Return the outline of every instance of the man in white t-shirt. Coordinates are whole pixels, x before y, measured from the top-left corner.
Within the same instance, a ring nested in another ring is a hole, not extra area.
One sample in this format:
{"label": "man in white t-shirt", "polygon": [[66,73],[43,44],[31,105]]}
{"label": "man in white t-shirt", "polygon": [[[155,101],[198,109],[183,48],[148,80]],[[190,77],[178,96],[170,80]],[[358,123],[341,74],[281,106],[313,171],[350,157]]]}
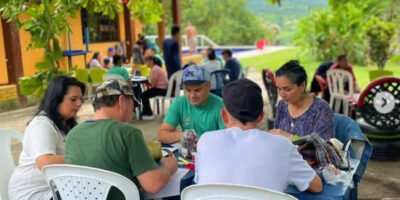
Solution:
{"label": "man in white t-shirt", "polygon": [[241,79],[230,83],[225,86],[223,90],[223,95],[224,107],[221,112],[226,129],[222,130],[207,132],[201,137],[197,145],[196,166],[196,173],[195,180],[198,184],[219,183],[238,184],[254,186],[271,189],[279,191],[284,191],[289,184],[294,185],[301,191],[307,190],[313,192],[318,192],[322,191],[322,186],[321,179],[307,163],[298,152],[297,148],[287,138],[256,129],[257,123],[261,122],[264,116],[263,109],[263,101],[260,87],[255,83],[247,79]]}

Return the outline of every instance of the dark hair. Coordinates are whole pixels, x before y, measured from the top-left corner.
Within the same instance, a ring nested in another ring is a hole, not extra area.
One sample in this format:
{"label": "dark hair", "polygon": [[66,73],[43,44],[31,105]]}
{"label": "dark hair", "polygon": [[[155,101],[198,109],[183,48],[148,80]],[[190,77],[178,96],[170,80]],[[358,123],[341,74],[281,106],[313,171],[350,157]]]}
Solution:
{"label": "dark hair", "polygon": [[207,56],[209,60],[215,60],[216,58],[215,50],[213,48],[209,47],[208,49],[207,47]]}
{"label": "dark hair", "polygon": [[122,56],[118,55],[114,55],[113,58],[113,62],[114,66],[121,66],[123,62],[123,60]]}
{"label": "dark hair", "polygon": [[293,83],[299,86],[304,82],[306,87],[307,85],[307,75],[305,70],[304,67],[301,66],[297,60],[290,60],[290,61],[281,66],[276,72],[276,77],[285,76]]}
{"label": "dark hair", "polygon": [[173,36],[179,33],[180,31],[180,27],[177,25],[173,25],[171,28],[171,35]]}
{"label": "dark hair", "polygon": [[103,61],[105,65],[108,65],[110,63],[110,59],[109,58],[105,58]]}
{"label": "dark hair", "polygon": [[97,59],[97,57],[98,57],[100,53],[97,51],[95,52],[94,53],[92,59]]}
{"label": "dark hair", "polygon": [[146,59],[144,60],[151,61],[154,63],[155,63],[155,57],[153,56],[148,56],[144,58]]}
{"label": "dark hair", "polygon": [[229,49],[225,49],[222,51],[222,55],[229,55],[227,56],[232,57],[232,51]]}
{"label": "dark hair", "polygon": [[66,135],[77,123],[75,118],[68,119],[64,125],[63,119],[59,111],[59,105],[63,102],[64,97],[67,93],[70,86],[76,86],[80,88],[83,95],[85,92],[85,85],[81,82],[76,79],[77,78],[66,76],[58,76],[51,81],[40,104],[38,111],[35,115],[40,115],[41,112],[44,111],[46,116],[51,120],[52,120],[58,129]]}
{"label": "dark hair", "polygon": [[344,54],[340,54],[342,55],[339,55],[337,59],[338,61],[344,59],[346,59],[348,57]]}

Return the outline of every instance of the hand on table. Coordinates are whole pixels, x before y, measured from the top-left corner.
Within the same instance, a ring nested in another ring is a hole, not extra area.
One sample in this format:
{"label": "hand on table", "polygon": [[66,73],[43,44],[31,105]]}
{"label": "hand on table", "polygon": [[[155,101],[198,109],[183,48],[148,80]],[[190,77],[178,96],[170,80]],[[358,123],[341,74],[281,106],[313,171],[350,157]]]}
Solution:
{"label": "hand on table", "polygon": [[173,174],[177,171],[178,165],[176,157],[172,154],[167,157],[162,157],[160,161],[163,166],[172,174]]}

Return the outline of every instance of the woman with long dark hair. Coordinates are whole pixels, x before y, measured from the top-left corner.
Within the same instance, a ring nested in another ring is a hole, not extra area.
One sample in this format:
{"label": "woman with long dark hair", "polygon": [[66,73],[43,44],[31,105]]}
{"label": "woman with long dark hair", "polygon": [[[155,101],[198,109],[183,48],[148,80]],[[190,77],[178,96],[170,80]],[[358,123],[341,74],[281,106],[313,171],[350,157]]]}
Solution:
{"label": "woman with long dark hair", "polygon": [[40,170],[47,165],[64,163],[64,148],[65,138],[68,133],[77,123],[76,119],[77,113],[80,109],[83,103],[82,97],[85,91],[85,85],[72,77],[64,76],[60,76],[53,79],[48,87],[43,99],[40,104],[38,111],[32,120],[28,124],[25,130],[24,137],[22,143],[22,150],[19,160],[19,164],[11,177],[9,185],[9,196],[11,200],[20,199],[39,200],[48,200],[53,197],[43,175]]}

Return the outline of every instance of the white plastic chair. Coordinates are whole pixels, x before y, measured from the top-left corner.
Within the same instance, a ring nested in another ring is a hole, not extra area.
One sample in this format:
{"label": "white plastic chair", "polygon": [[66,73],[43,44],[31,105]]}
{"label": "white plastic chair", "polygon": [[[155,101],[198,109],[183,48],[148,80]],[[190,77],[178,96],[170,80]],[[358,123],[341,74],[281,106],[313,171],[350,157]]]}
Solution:
{"label": "white plastic chair", "polygon": [[127,178],[119,174],[105,170],[89,167],[76,165],[62,164],[53,165],[45,166],[42,170],[51,189],[54,199],[58,200],[56,192],[58,192],[62,200],[72,200],[81,199],[79,200],[89,199],[106,200],[111,187],[113,186],[120,190],[124,195],[125,199],[134,200],[140,200],[139,192],[135,184]]}
{"label": "white plastic chair", "polygon": [[182,70],[180,70],[171,75],[171,76],[168,82],[168,86],[167,91],[165,96],[157,96],[153,98],[154,100],[153,108],[156,109],[159,104],[160,100],[162,103],[161,113],[158,109],[157,113],[163,115],[164,115],[165,107],[165,100],[170,100],[170,103],[172,103],[173,99],[176,97],[180,96],[181,92],[180,94],[182,79]]}
{"label": "white plastic chair", "polygon": [[[348,115],[350,107],[349,106],[349,100],[350,100],[354,98],[354,82],[351,73],[347,71],[340,69],[331,69],[327,71],[327,82],[330,94],[330,106],[337,114],[340,110],[340,105],[342,105],[343,113],[343,114]],[[345,82],[348,81],[348,91],[345,91]]]}
{"label": "white plastic chair", "polygon": [[17,131],[10,129],[0,128],[0,183],[0,199],[7,200],[8,200],[8,185],[9,179],[11,175],[14,170],[16,165],[15,165],[11,149],[12,141],[11,139],[14,138],[21,142],[23,137],[23,134]]}
{"label": "white plastic chair", "polygon": [[181,198],[183,200],[296,200],[297,198],[287,194],[268,189],[250,186],[229,184],[203,184],[199,185],[193,185],[186,188],[182,191]]}
{"label": "white plastic chair", "polygon": [[248,66],[244,68],[242,67],[241,71],[240,71],[238,79],[242,79],[247,78],[250,70],[251,66]]}

